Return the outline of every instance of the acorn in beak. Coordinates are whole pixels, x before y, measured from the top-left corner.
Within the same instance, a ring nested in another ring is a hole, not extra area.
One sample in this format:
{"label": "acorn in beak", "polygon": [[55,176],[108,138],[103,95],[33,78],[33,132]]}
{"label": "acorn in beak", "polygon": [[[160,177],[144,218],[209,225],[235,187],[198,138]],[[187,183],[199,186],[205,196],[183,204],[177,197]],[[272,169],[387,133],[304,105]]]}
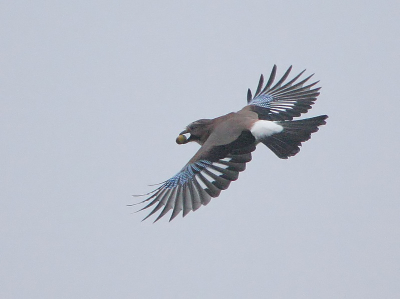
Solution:
{"label": "acorn in beak", "polygon": [[188,140],[185,135],[179,135],[176,139],[176,143],[179,144],[184,144],[188,142]]}
{"label": "acorn in beak", "polygon": [[182,131],[176,139],[176,143],[179,144],[185,144],[189,142],[190,137],[188,138],[183,134],[187,134],[188,132],[189,131],[185,130],[183,131]]}

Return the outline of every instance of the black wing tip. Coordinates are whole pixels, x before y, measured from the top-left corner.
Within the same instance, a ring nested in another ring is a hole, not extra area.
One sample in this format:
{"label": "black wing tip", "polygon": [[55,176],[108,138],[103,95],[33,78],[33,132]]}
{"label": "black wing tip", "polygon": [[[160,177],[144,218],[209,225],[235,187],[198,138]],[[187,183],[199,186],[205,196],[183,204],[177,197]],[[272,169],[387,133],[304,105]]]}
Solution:
{"label": "black wing tip", "polygon": [[321,125],[325,125],[326,124],[326,120],[330,117],[327,115],[323,115],[319,116],[321,120],[322,120]]}
{"label": "black wing tip", "polygon": [[252,99],[252,93],[250,88],[248,88],[247,97],[247,101],[249,104]]}

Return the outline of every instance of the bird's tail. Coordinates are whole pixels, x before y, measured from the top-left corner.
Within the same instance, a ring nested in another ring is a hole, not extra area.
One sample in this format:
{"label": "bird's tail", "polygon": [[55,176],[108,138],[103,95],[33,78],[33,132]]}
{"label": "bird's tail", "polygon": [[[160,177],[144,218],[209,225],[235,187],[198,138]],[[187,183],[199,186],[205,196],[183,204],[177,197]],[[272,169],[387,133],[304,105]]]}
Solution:
{"label": "bird's tail", "polygon": [[287,159],[288,157],[296,155],[300,150],[301,143],[310,139],[312,133],[317,132],[319,126],[326,124],[325,120],[329,117],[326,115],[323,115],[315,117],[306,119],[291,121],[283,121],[275,122],[283,127],[283,129],[280,133],[274,134],[260,141],[263,143],[276,154],[279,158],[283,159]]}

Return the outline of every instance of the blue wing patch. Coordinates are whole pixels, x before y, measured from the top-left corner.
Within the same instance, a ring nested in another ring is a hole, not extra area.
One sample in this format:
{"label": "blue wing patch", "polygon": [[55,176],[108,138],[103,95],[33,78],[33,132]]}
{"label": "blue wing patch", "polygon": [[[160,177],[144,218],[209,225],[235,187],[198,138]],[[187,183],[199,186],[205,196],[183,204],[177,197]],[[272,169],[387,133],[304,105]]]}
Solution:
{"label": "blue wing patch", "polygon": [[164,187],[168,189],[171,189],[177,187],[178,185],[182,186],[184,185],[189,181],[193,180],[196,173],[200,172],[203,169],[212,164],[212,162],[205,160],[201,160],[196,162],[195,163],[186,165],[182,170],[173,177],[168,180],[164,183]]}
{"label": "blue wing patch", "polygon": [[271,95],[265,94],[260,94],[249,102],[249,105],[253,105],[258,106],[264,108],[271,108],[271,102],[273,101],[273,97]]}
{"label": "blue wing patch", "polygon": [[210,201],[212,197],[217,197],[221,191],[227,189],[230,183],[238,178],[238,174],[245,169],[245,164],[251,160],[251,153],[246,154],[232,155],[214,162],[203,159],[187,165],[179,172],[174,176],[161,184],[158,188],[147,194],[150,196],[141,203],[149,202],[146,206],[139,210],[140,211],[155,205],[150,213],[142,220],[146,219],[161,209],[161,212],[155,221],[164,216],[169,210],[173,209],[170,221],[178,215],[181,210],[184,216],[191,211],[195,211],[202,205],[207,205]]}
{"label": "blue wing patch", "polygon": [[262,74],[257,89],[253,98],[251,90],[249,88],[247,97],[248,105],[258,114],[260,119],[269,120],[291,120],[295,117],[297,117],[309,110],[316,100],[319,93],[319,88],[311,88],[318,83],[318,81],[305,86],[304,85],[313,75],[309,76],[299,82],[297,81],[304,72],[305,70],[286,83],[285,82],[288,76],[291,71],[292,67],[289,68],[278,82],[273,86],[277,68],[274,66],[268,81],[264,88],[264,78]]}

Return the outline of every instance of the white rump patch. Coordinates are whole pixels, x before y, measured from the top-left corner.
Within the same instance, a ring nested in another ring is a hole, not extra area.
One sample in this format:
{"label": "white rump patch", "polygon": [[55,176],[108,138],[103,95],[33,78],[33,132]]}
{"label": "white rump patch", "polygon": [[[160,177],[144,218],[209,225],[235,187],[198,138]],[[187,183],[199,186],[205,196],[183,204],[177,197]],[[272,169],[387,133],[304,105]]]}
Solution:
{"label": "white rump patch", "polygon": [[259,120],[254,123],[254,124],[251,129],[251,132],[256,139],[257,140],[263,139],[263,138],[271,136],[271,135],[279,133],[283,131],[283,127],[275,122],[271,121],[263,120]]}

